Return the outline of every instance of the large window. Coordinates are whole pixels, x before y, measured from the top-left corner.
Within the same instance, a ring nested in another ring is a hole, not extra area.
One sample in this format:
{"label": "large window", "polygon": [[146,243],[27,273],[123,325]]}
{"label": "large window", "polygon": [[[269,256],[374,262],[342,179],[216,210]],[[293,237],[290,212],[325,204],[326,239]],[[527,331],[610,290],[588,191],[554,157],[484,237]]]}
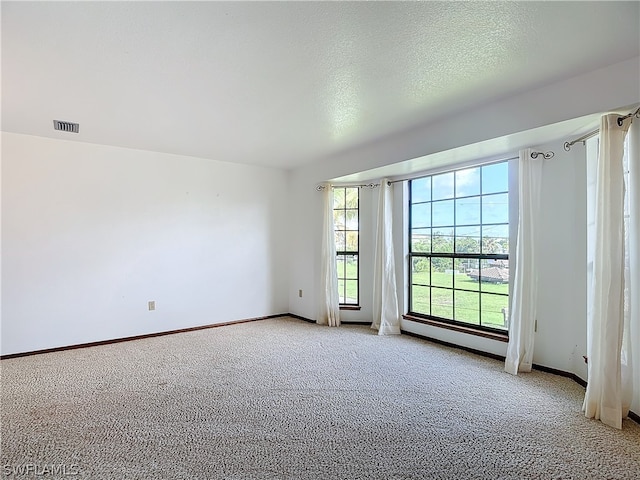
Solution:
{"label": "large window", "polygon": [[334,187],[334,216],[337,269],[339,288],[339,304],[344,305],[350,305],[354,306],[359,305],[359,187]]}
{"label": "large window", "polygon": [[410,181],[410,222],[410,253],[409,258],[410,314],[444,322],[491,330],[506,330],[509,304],[509,238],[508,161],[428,176]]}

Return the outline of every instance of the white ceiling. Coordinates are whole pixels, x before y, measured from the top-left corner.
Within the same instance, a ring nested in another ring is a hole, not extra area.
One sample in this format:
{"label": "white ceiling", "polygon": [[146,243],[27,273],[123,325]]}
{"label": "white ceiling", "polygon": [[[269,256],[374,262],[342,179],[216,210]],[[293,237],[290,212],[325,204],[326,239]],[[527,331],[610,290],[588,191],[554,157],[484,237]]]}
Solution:
{"label": "white ceiling", "polygon": [[[450,114],[640,55],[640,2],[161,2],[2,2],[2,131],[21,133],[187,155],[234,162],[292,168]],[[80,122],[80,134],[54,132],[52,119]]]}

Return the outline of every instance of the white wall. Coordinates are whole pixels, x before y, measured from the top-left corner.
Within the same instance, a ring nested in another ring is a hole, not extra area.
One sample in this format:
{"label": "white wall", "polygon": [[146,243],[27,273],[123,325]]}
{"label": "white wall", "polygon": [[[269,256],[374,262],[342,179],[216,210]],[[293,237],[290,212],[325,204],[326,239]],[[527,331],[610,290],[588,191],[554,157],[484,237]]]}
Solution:
{"label": "white wall", "polygon": [[585,149],[581,144],[575,145],[570,152],[565,152],[561,142],[539,146],[542,151],[554,150],[555,156],[543,164],[541,211],[538,251],[539,281],[538,285],[537,328],[535,343],[534,363],[573,373],[586,381],[587,369],[582,356],[586,354],[586,299],[587,287],[586,242],[587,235],[586,224],[586,166]]}
{"label": "white wall", "polygon": [[[2,133],[2,355],[288,312],[287,252],[288,244],[287,194],[287,172],[195,158],[14,134]],[[156,311],[147,311],[147,301],[156,300]]]}

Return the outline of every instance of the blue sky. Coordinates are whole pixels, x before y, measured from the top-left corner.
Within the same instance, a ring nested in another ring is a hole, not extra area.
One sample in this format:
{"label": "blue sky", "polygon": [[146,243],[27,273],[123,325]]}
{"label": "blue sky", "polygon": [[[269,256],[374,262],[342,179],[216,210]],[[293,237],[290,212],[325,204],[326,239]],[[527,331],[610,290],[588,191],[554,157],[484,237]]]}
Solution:
{"label": "blue sky", "polygon": [[[480,237],[479,227],[459,227],[465,225],[479,225],[481,216],[484,223],[508,223],[508,194],[502,192],[508,191],[508,161],[496,164],[471,168],[432,176],[412,181],[412,227],[421,229],[417,233],[429,233],[425,228],[434,227],[435,233],[450,233],[453,225],[458,226],[458,235]],[[508,237],[508,226],[485,227],[483,232],[484,236]],[[457,198],[482,194],[482,203],[480,196],[465,198]],[[456,217],[454,222],[454,208],[456,212]]]}

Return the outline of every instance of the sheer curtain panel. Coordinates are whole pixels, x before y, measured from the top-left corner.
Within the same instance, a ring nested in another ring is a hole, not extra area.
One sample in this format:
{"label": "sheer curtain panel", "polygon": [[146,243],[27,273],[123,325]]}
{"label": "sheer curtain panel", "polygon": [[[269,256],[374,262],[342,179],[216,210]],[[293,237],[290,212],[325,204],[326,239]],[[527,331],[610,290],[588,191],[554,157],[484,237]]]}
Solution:
{"label": "sheer curtain panel", "polygon": [[336,260],[335,233],[333,210],[333,190],[330,184],[325,184],[322,191],[323,199],[323,222],[322,237],[321,260],[321,274],[320,309],[317,320],[318,324],[333,326],[340,326],[339,296]]}
{"label": "sheer curtain panel", "polygon": [[532,367],[537,298],[537,232],[539,223],[540,211],[541,179],[542,175],[543,161],[540,156],[536,159],[531,158],[532,149],[527,149],[519,151],[519,209],[513,294],[509,326],[509,340],[505,365],[505,371],[514,375],[520,372],[530,372]]}
{"label": "sheer curtain panel", "polygon": [[[593,243],[593,271],[590,297],[590,314],[587,320],[588,383],[583,407],[586,417],[598,419],[609,426],[620,429],[622,425],[622,419],[627,416],[632,398],[632,373],[631,324],[637,322],[637,314],[632,307],[632,301],[637,301],[637,286],[632,284],[632,276],[637,273],[637,264],[632,273],[632,260],[637,262],[638,245],[631,245],[629,240],[637,235],[637,213],[630,215],[630,209],[625,207],[630,198],[637,198],[633,179],[625,172],[637,169],[637,161],[625,149],[625,138],[633,118],[619,122],[620,114],[611,114],[601,117],[600,138],[596,170],[595,213],[595,239]],[[625,190],[625,180],[629,183]]]}
{"label": "sheer curtain panel", "polygon": [[[637,361],[638,352],[633,347],[640,345],[637,335],[640,320],[638,298],[640,287],[638,283],[638,264],[640,249],[638,233],[640,212],[638,212],[638,166],[637,133],[640,122],[629,124],[623,157],[624,183],[625,187],[624,206],[624,301],[624,319],[621,359],[622,413],[623,418],[627,417],[633,405],[635,382],[634,378],[638,372]],[[636,205],[632,210],[631,205]]]}
{"label": "sheer curtain panel", "polygon": [[387,179],[381,179],[380,184],[377,214],[377,225],[374,267],[373,312],[372,328],[377,329],[379,335],[400,334],[400,318],[398,306],[396,283],[393,238],[393,226],[392,222],[393,212],[393,187],[389,185]]}
{"label": "sheer curtain panel", "polygon": [[630,408],[635,414],[640,415],[640,207],[640,122],[636,119],[629,128],[628,139],[628,181],[627,185],[628,233],[627,240],[628,250],[628,336],[622,346],[628,349],[626,353],[629,368],[628,375],[630,381],[627,390],[627,394],[630,399]]}

